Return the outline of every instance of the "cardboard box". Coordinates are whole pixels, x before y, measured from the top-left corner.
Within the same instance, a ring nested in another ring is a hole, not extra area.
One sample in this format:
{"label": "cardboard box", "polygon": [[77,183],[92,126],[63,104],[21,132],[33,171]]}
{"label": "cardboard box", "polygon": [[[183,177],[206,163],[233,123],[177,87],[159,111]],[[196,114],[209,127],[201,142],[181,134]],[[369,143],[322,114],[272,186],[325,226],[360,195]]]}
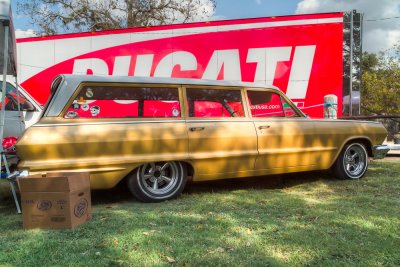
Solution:
{"label": "cardboard box", "polygon": [[89,173],[79,172],[81,173],[53,173],[34,175],[18,178],[18,181],[21,194],[23,225],[24,229],[41,228],[73,228],[86,222],[91,219],[91,199],[90,190]]}

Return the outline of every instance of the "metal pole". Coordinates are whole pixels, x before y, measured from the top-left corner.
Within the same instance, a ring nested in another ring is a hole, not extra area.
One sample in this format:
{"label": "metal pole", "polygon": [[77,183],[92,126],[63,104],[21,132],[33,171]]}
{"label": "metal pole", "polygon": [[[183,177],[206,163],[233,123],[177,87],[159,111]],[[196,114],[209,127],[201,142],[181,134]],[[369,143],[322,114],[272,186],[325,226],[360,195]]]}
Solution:
{"label": "metal pole", "polygon": [[360,82],[359,93],[359,100],[358,111],[358,115],[361,115],[361,98],[362,80],[362,58],[363,52],[362,48],[363,32],[363,13],[361,13],[359,17],[360,17],[360,54],[360,69],[359,78]]}
{"label": "metal pole", "polygon": [[[5,103],[6,87],[6,83],[8,68],[8,52],[9,32],[9,25],[4,25],[4,29],[5,39],[3,55],[4,56],[3,65],[3,73],[2,92],[1,103],[2,103],[1,107],[0,124],[0,142],[1,140],[0,148],[0,152],[3,153],[3,148],[2,144],[3,138],[5,119]],[[2,157],[0,157],[0,167],[2,162]],[[0,168],[0,176],[1,174],[1,166]]]}
{"label": "metal pole", "polygon": [[355,11],[352,11],[350,17],[350,70],[349,93],[349,115],[352,116],[353,114],[353,97],[352,99],[353,91],[353,48],[353,23],[353,12]]}
{"label": "metal pole", "polygon": [[19,122],[19,129],[21,134],[23,130],[22,128],[26,129],[22,126],[23,124],[25,125],[24,117],[23,115],[23,111],[21,111],[21,106],[20,102],[21,96],[19,88],[18,80],[17,79],[17,75],[15,75],[15,81],[17,96],[18,115],[19,119],[18,124]]}

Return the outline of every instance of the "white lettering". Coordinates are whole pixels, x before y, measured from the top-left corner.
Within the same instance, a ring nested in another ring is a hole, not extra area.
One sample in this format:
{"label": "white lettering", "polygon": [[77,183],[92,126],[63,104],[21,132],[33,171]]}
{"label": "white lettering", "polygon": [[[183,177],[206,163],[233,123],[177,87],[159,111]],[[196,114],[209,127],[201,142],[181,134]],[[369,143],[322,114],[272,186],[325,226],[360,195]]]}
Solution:
{"label": "white lettering", "polygon": [[288,85],[286,93],[289,98],[296,99],[305,99],[310,77],[316,46],[312,45],[310,46],[300,46],[296,47],[293,59],[292,64]]}
{"label": "white lettering", "polygon": [[136,61],[135,69],[134,74],[136,76],[146,77],[150,77],[151,70],[154,56],[153,54],[148,54],[150,55],[138,55]]}
{"label": "white lettering", "polygon": [[[134,76],[150,77],[153,64],[157,64],[154,74],[155,77],[171,77],[175,67],[179,66],[181,71],[196,71],[198,67],[198,63],[196,57],[192,53],[185,51],[175,51],[167,55],[158,62],[154,62],[154,54],[137,55],[134,70]],[[250,48],[247,57],[247,63],[257,63],[256,67],[254,81],[268,84],[272,84],[275,78],[279,79],[285,73],[277,73],[277,66],[278,62],[289,61],[293,47],[273,47],[271,48]],[[316,48],[315,44],[307,46],[299,46],[294,48],[294,50],[291,69],[283,71],[290,71],[287,92],[288,97],[294,99],[305,99],[307,91]],[[217,80],[220,74],[224,80],[237,81],[242,81],[239,49],[231,49],[229,50],[215,50],[212,55],[202,75],[202,79]],[[103,60],[98,58],[91,58],[87,59],[78,59],[74,61],[73,74],[83,74],[108,75],[109,71],[107,63]],[[114,62],[112,75],[119,75],[128,76],[130,69],[132,56],[116,56]]]}
{"label": "white lettering", "polygon": [[76,59],[74,62],[73,70],[73,74],[79,74],[84,75],[88,74],[101,75],[108,75],[109,73],[108,67],[105,61],[101,59],[95,58],[91,58],[89,59]]}
{"label": "white lettering", "polygon": [[131,61],[131,56],[117,56],[116,58],[115,56],[114,66],[113,70],[112,75],[121,76],[127,76],[129,72],[129,69]]}
{"label": "white lettering", "polygon": [[172,76],[172,72],[175,66],[180,66],[181,70],[185,71],[190,70],[196,70],[197,68],[197,59],[192,53],[184,51],[178,51],[167,55],[161,60],[156,68],[154,75],[156,77],[170,77]]}
{"label": "white lettering", "polygon": [[257,64],[254,82],[262,82],[268,84],[272,84],[276,74],[276,67],[278,62],[283,61],[289,61],[292,47],[275,47],[273,48],[259,48],[249,49],[247,60],[248,63],[253,63],[253,62],[257,63]]}
{"label": "white lettering", "polygon": [[239,51],[240,50],[236,49],[231,50],[215,50],[203,74],[202,79],[216,80],[223,67],[223,79],[233,81],[242,81],[240,64]]}

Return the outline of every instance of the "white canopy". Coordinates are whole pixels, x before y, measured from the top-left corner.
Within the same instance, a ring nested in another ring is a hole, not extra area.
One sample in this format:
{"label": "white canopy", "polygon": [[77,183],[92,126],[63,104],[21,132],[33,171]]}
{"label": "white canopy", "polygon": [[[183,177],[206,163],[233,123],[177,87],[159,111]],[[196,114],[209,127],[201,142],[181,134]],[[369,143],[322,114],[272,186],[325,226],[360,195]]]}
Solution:
{"label": "white canopy", "polygon": [[[3,75],[4,59],[4,52],[8,53],[7,74],[16,76],[16,57],[17,59],[16,50],[15,33],[13,23],[11,5],[10,0],[0,0],[0,59],[0,69]],[[5,31],[5,27],[9,27],[8,36],[8,51],[5,51],[4,49],[6,38]]]}

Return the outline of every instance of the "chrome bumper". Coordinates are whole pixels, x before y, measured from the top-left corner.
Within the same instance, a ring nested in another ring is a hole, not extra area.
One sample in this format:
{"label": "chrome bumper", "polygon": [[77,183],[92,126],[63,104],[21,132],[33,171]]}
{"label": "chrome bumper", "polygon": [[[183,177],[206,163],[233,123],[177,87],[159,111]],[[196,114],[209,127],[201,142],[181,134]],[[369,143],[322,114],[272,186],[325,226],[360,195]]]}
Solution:
{"label": "chrome bumper", "polygon": [[385,145],[375,145],[377,146],[373,146],[372,150],[373,154],[373,158],[376,159],[383,159],[389,151],[390,150],[389,146]]}

